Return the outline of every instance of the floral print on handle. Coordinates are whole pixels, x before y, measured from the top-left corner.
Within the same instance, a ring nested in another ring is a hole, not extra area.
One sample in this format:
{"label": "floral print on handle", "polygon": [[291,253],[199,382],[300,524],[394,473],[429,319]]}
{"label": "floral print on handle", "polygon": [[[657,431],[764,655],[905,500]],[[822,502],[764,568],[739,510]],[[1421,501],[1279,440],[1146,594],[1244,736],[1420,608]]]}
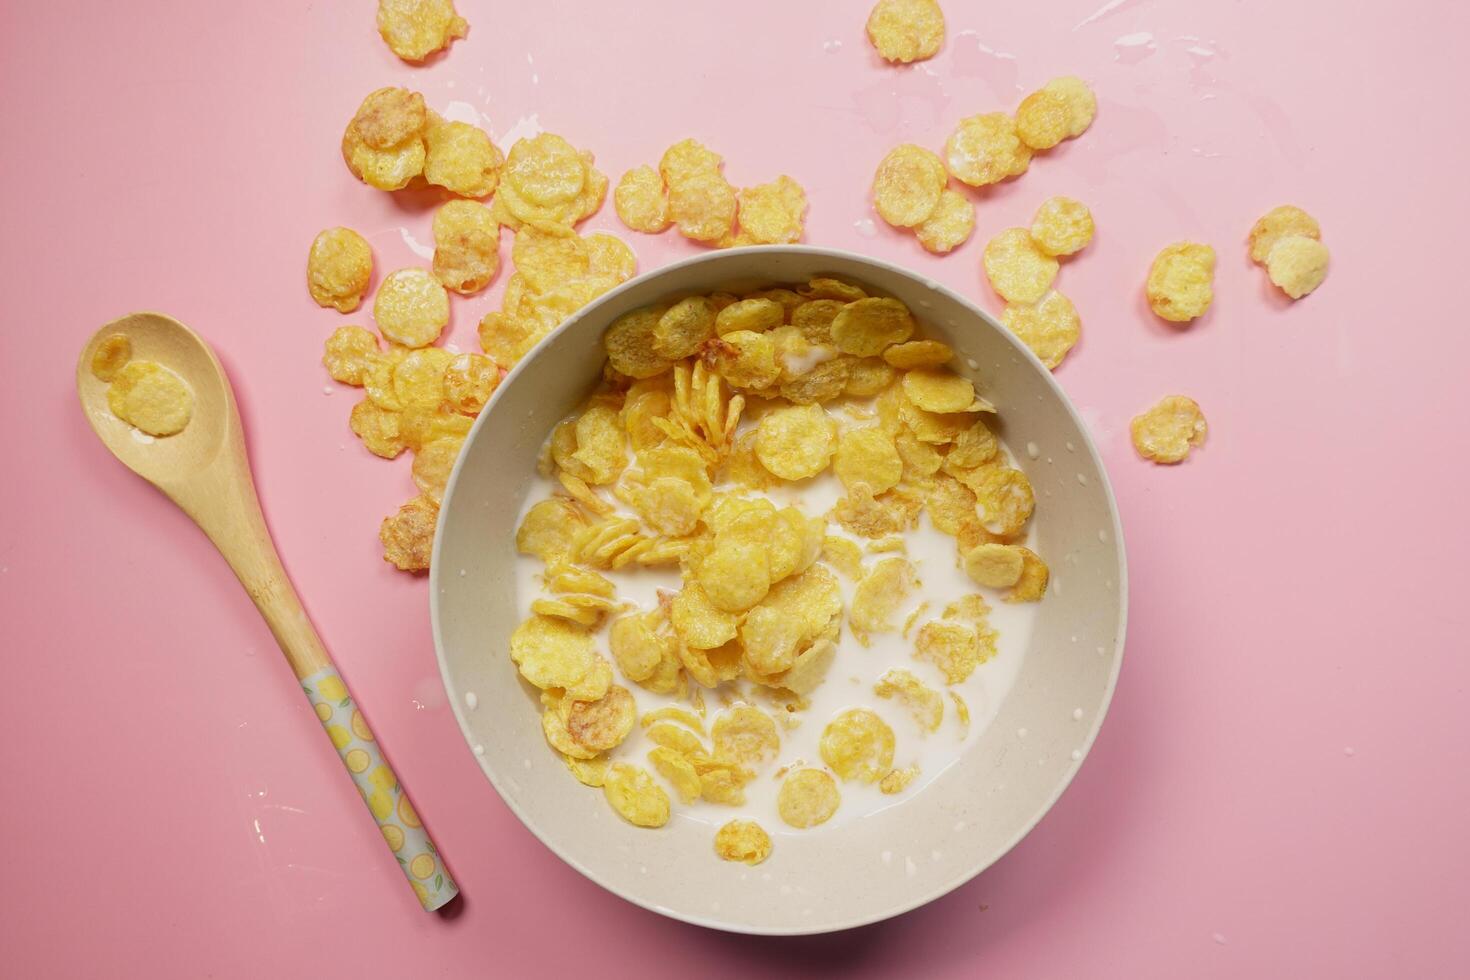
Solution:
{"label": "floral print on handle", "polygon": [[363,797],[404,874],[425,910],[434,911],[447,903],[459,893],[410,800],[384,758],[375,739],[336,669],[330,666],[301,681],[318,718]]}

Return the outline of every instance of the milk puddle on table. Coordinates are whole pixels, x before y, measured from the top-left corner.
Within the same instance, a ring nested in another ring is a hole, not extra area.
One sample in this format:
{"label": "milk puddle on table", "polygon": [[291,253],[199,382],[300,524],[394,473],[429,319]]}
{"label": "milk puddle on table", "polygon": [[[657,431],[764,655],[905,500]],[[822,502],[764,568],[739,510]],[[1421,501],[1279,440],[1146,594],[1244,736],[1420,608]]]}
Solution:
{"label": "milk puddle on table", "polygon": [[[643,767],[662,785],[672,801],[673,819],[692,820],[716,828],[736,817],[757,820],[770,834],[808,835],[836,829],[912,798],[960,757],[988,728],[1015,680],[1031,634],[1038,603],[1002,603],[999,592],[979,589],[957,565],[956,540],[934,529],[925,510],[916,528],[903,535],[907,551],[864,555],[867,569],[886,557],[905,557],[915,565],[920,585],[893,613],[894,632],[872,634],[866,648],[853,635],[846,622],[855,582],[835,570],[844,598],[843,624],[836,657],[822,684],[808,696],[808,708],[792,714],[757,693],[750,681],[736,681],[745,696],[732,698],[725,689],[703,690],[706,731],[725,707],[749,702],[775,718],[782,745],[777,759],[759,765],[755,779],[745,787],[746,803],[738,808],[698,801],[682,805],[673,787],[648,764],[647,753],[655,747],[638,724],[624,743],[608,753],[610,759]],[[896,744],[892,766],[900,769],[917,763],[920,775],[900,794],[883,795],[876,784],[838,781],[842,803],[829,822],[807,830],[792,829],[780,820],[775,802],[784,766],[825,768],[817,745],[824,727],[839,712],[855,706],[871,709],[893,728]],[[945,685],[937,666],[913,657],[913,636],[924,622],[940,617],[947,603],[979,591],[990,605],[989,626],[997,632],[997,654],[959,685]],[[875,682],[892,668],[905,668],[944,696],[944,718],[936,732],[924,733],[901,698],[883,699],[872,693]],[[658,591],[677,592],[682,585],[679,567],[599,571],[616,585],[618,599],[644,611],[656,607]],[[800,483],[780,483],[764,492],[778,508],[794,504],[809,517],[827,514],[845,490],[829,469],[820,476]],[[689,707],[688,701],[651,693],[622,677],[607,646],[607,624],[595,633],[599,652],[614,665],[615,680],[636,698],[639,714],[670,705]],[[521,619],[528,617],[532,600],[547,595],[542,586],[543,563],[533,556],[518,556],[517,601]],[[521,506],[516,527],[530,507],[560,487],[554,481],[537,476]],[[844,406],[827,408],[841,428],[870,426],[875,420],[847,415]],[[969,706],[969,733],[964,735],[950,691],[958,693]],[[617,508],[618,516],[637,517],[605,487],[598,492]],[[905,639],[901,631],[911,612],[927,601],[928,606]],[[825,533],[850,538],[862,548],[871,542],[852,536],[833,520]],[[525,724],[539,726],[540,705],[528,699]],[[548,745],[544,762],[562,767],[560,757]],[[714,492],[747,492],[732,484],[719,483]],[[497,651],[509,673],[515,670],[506,651]],[[742,420],[742,432],[753,422]]]}

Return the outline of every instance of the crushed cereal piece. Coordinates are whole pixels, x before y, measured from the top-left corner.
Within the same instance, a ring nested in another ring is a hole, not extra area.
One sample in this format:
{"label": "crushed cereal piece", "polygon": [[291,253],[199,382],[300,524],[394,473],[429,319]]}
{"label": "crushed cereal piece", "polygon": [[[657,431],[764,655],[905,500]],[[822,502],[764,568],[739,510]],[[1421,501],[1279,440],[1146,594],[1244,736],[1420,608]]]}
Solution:
{"label": "crushed cereal piece", "polygon": [[1019,579],[1004,597],[1003,601],[1014,603],[1039,601],[1044,597],[1049,579],[1049,569],[1046,562],[1028,548],[1016,546],[1016,550],[1022,553],[1023,567]]}
{"label": "crushed cereal piece", "polygon": [[889,632],[895,628],[891,619],[901,603],[920,584],[914,565],[905,558],[893,557],[878,562],[858,583],[853,594],[849,618],[851,627],[860,640],[872,633]]}
{"label": "crushed cereal piece", "polygon": [[773,719],[758,708],[748,705],[739,705],[722,713],[715,721],[711,729],[712,743],[717,757],[745,765],[756,765],[779,754],[780,738]]}
{"label": "crushed cereal piece", "polygon": [[1191,449],[1204,443],[1208,433],[1207,423],[1197,403],[1188,397],[1176,395],[1166,397],[1147,411],[1133,419],[1130,426],[1133,444],[1140,456],[1158,463],[1171,464],[1183,461],[1189,454]]}
{"label": "crushed cereal piece", "polygon": [[879,782],[880,791],[886,795],[894,795],[903,791],[920,774],[917,765],[913,765],[900,769],[894,769],[885,774]]}
{"label": "crushed cereal piece", "polygon": [[1211,246],[1188,242],[1178,242],[1165,247],[1153,261],[1148,276],[1146,293],[1150,307],[1156,315],[1171,322],[1188,322],[1201,316],[1208,310],[1213,298],[1212,284],[1215,266],[1215,252]]}
{"label": "crushed cereal piece", "polygon": [[904,702],[913,714],[921,729],[926,732],[934,732],[940,727],[944,713],[944,701],[940,693],[924,684],[909,670],[902,668],[893,668],[884,673],[874,687],[874,693],[884,699],[899,698]]}
{"label": "crushed cereal piece", "polygon": [[945,20],[937,0],[878,0],[867,20],[866,31],[872,45],[886,61],[898,63],[909,63],[930,58],[939,51],[945,36]]}

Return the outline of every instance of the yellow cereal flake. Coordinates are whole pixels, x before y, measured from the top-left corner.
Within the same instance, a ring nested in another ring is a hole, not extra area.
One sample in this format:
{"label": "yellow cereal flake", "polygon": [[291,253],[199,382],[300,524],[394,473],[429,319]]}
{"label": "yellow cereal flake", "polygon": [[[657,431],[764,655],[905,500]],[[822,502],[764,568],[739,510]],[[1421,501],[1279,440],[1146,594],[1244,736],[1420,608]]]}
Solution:
{"label": "yellow cereal flake", "polygon": [[[736,637],[738,620],[734,612],[724,610],[715,605],[697,581],[690,581],[672,598],[671,617],[674,630],[683,644],[695,649],[714,649]],[[758,570],[747,574],[759,577],[766,571],[763,559]],[[722,599],[730,597],[730,591],[722,589]],[[754,605],[758,598],[749,604]]]}
{"label": "yellow cereal flake", "polygon": [[477,416],[500,383],[499,368],[491,358],[479,354],[465,353],[454,356],[444,369],[443,382],[445,403],[456,412],[469,416]]}
{"label": "yellow cereal flake", "polygon": [[572,740],[581,747],[596,753],[607,751],[622,743],[633,728],[636,718],[636,704],[627,689],[613,684],[601,698],[589,701],[573,700],[568,715],[567,728]]}
{"label": "yellow cereal flake", "polygon": [[653,345],[655,353],[670,360],[680,360],[698,352],[704,343],[715,336],[717,311],[710,300],[703,296],[692,296],[681,300],[670,307],[662,314],[653,330]]}
{"label": "yellow cereal flake", "polygon": [[1265,265],[1272,249],[1278,241],[1286,237],[1299,236],[1321,240],[1320,224],[1309,214],[1296,206],[1284,205],[1272,209],[1255,223],[1249,234],[1250,257],[1255,263]]}
{"label": "yellow cereal flake", "polygon": [[841,779],[871,783],[877,781],[891,768],[895,742],[893,731],[876,713],[864,708],[853,708],[841,712],[825,727],[819,742],[819,751],[824,762]]}
{"label": "yellow cereal flake", "polygon": [[940,693],[924,684],[909,670],[902,668],[893,668],[884,673],[874,687],[874,693],[882,699],[898,698],[903,701],[912,713],[921,730],[927,732],[936,732],[943,720],[944,710],[944,700]]}
{"label": "yellow cereal flake", "polygon": [[900,487],[875,496],[865,484],[857,484],[848,494],[839,500],[831,512],[834,520],[850,533],[867,538],[879,538],[910,529],[916,522],[921,502]]}
{"label": "yellow cereal flake", "polygon": [[[659,721],[673,721],[686,726],[702,736],[705,734],[705,727],[701,718],[688,710],[677,706],[667,706],[646,713],[639,719],[640,726],[647,728]],[[704,751],[701,747],[698,751]]]}
{"label": "yellow cereal flake", "polygon": [[859,581],[853,592],[849,620],[855,635],[864,641],[868,634],[893,631],[892,617],[904,600],[920,584],[914,565],[905,558],[895,557],[881,560]]}
{"label": "yellow cereal flake", "polygon": [[854,360],[849,370],[847,384],[843,393],[850,397],[865,398],[877,395],[889,387],[896,376],[896,371],[883,360],[877,357],[867,357]]}
{"label": "yellow cereal flake", "polygon": [[800,480],[814,477],[826,469],[836,448],[837,425],[835,421],[818,404],[777,408],[763,416],[758,424],[755,451],[758,460],[768,471],[784,480]]}
{"label": "yellow cereal flake", "polygon": [[441,503],[448,479],[463,443],[463,439],[459,437],[449,437],[434,440],[415,450],[411,474],[415,484],[424,494]]}
{"label": "yellow cereal flake", "polygon": [[312,298],[319,306],[336,308],[342,314],[356,310],[368,286],[372,271],[372,254],[366,240],[354,230],[343,227],[334,227],[323,231],[316,236],[309,251],[307,266],[307,283]]}
{"label": "yellow cereal flake", "polygon": [[610,665],[597,654],[591,635],[586,629],[557,618],[533,615],[518,626],[510,640],[510,657],[527,681],[541,689],[562,688],[569,698],[596,700],[606,694],[611,683]]}
{"label": "yellow cereal flake", "polygon": [[644,769],[624,763],[611,763],[605,775],[603,789],[608,801],[619,815],[635,826],[654,828],[663,826],[668,820],[670,813],[670,801],[664,790],[655,783],[651,775]]}
{"label": "yellow cereal flake", "polygon": [[773,720],[766,713],[751,705],[738,705],[717,716],[711,730],[712,743],[717,758],[747,765],[756,765],[776,757],[780,748],[780,738]]}
{"label": "yellow cereal flake", "polygon": [[960,736],[961,740],[965,739],[969,733],[971,718],[969,707],[965,699],[957,691],[949,690],[949,695],[955,706],[956,719],[960,727]]}
{"label": "yellow cereal flake", "polygon": [[702,787],[700,775],[686,755],[666,746],[660,745],[650,750],[647,757],[655,770],[673,786],[682,803],[687,805],[699,798],[702,792]]}
{"label": "yellow cereal flake", "polygon": [[428,496],[420,495],[402,505],[396,513],[384,519],[380,525],[379,538],[384,548],[384,559],[400,570],[414,572],[427,570],[430,566],[432,547],[439,509],[438,504]]}
{"label": "yellow cereal flake", "polygon": [[639,308],[623,315],[610,325],[603,338],[604,347],[612,367],[622,374],[634,379],[651,378],[668,371],[673,366],[671,361],[655,353],[653,349],[653,336],[664,309],[656,306]]}
{"label": "yellow cereal flake", "polygon": [[939,668],[947,684],[957,684],[967,679],[979,665],[995,656],[995,632],[983,623],[970,624],[951,620],[937,620],[927,623],[919,629],[915,641],[915,658],[929,661]]}
{"label": "yellow cereal flake", "polygon": [[945,22],[943,14],[936,0],[878,0],[867,20],[866,31],[871,44],[885,60],[894,63],[909,63],[930,58],[939,51],[945,36]]}
{"label": "yellow cereal flake", "polygon": [[615,663],[627,678],[637,684],[652,676],[665,659],[675,654],[676,639],[669,630],[667,617],[657,610],[619,617],[613,622],[609,634],[609,648]]}
{"label": "yellow cereal flake", "polygon": [[646,165],[641,165],[624,173],[614,191],[614,204],[617,215],[628,228],[642,233],[655,234],[663,231],[669,226],[668,197],[662,178],[656,170]]}
{"label": "yellow cereal flake", "polygon": [[740,190],[737,196],[737,219],[741,234],[747,237],[752,244],[777,244],[797,242],[802,238],[807,199],[803,188],[789,176],[781,175],[771,182]]}
{"label": "yellow cereal flake", "polygon": [[[746,803],[743,787],[750,778],[750,771],[738,768],[716,767],[700,771],[701,795],[708,802],[731,806],[742,806]],[[695,768],[699,768],[698,761]]]}
{"label": "yellow cereal flake", "polygon": [[1178,242],[1165,247],[1152,262],[1146,285],[1146,293],[1149,304],[1154,313],[1163,319],[1174,322],[1188,322],[1201,316],[1208,310],[1213,298],[1212,284],[1216,259],[1213,247],[1190,242]]}
{"label": "yellow cereal flake", "polygon": [[849,578],[856,580],[861,578],[864,574],[862,549],[852,540],[828,534],[823,541],[822,559],[836,568]]}
{"label": "yellow cereal flake", "polygon": [[1004,536],[1015,535],[1023,528],[1034,510],[1034,494],[1030,483],[1023,471],[1006,466],[984,467],[977,479],[967,485],[975,494],[982,527],[992,534]]}
{"label": "yellow cereal flake", "polygon": [[1058,260],[1040,250],[1026,228],[1011,228],[1003,231],[986,245],[983,262],[987,277],[993,289],[1003,298],[1012,303],[1034,303],[1040,301],[1050,288],[1058,271]]}
{"label": "yellow cereal flake", "polygon": [[468,23],[456,13],[452,0],[379,0],[377,19],[378,31],[391,50],[403,60],[414,63],[421,62],[432,54],[445,48],[454,40],[467,35]]}
{"label": "yellow cereal flake", "polygon": [[1002,315],[1002,323],[1023,342],[1048,369],[1055,369],[1080,339],[1080,318],[1073,303],[1061,293],[1054,290],[1047,293],[1040,302],[1032,304],[1008,304]]}
{"label": "yellow cereal flake", "polygon": [[721,337],[737,332],[751,332],[760,333],[781,325],[785,317],[785,308],[773,300],[762,298],[748,298],[731,303],[718,311],[715,322],[715,333]]}
{"label": "yellow cereal flake", "polygon": [[553,497],[536,502],[527,512],[517,532],[516,543],[518,551],[523,554],[533,555],[548,563],[571,553],[574,535],[585,526],[585,520],[571,503],[563,498]]}
{"label": "yellow cereal flake", "polygon": [[1302,235],[1288,235],[1277,240],[1267,255],[1266,266],[1271,281],[1295,301],[1312,292],[1324,281],[1328,269],[1329,257],[1327,246],[1315,238]]}
{"label": "yellow cereal flake", "polygon": [[399,190],[408,185],[411,180],[421,174],[426,156],[425,144],[421,136],[415,136],[390,149],[379,151],[368,146],[354,127],[350,124],[342,138],[341,151],[348,168],[357,178],[370,186],[387,191]]}
{"label": "yellow cereal flake", "polygon": [[913,765],[900,769],[894,769],[885,774],[879,782],[880,791],[886,795],[895,795],[907,788],[920,773],[918,765]]}
{"label": "yellow cereal flake", "polygon": [[407,447],[402,437],[400,414],[396,411],[385,409],[370,399],[364,399],[351,410],[349,421],[350,428],[361,440],[366,448],[375,455],[389,459],[396,458]]}
{"label": "yellow cereal flake", "polygon": [[1053,256],[1073,255],[1090,244],[1094,231],[1094,222],[1089,209],[1079,201],[1068,197],[1058,196],[1046,200],[1035,212],[1030,230],[1030,236],[1043,253]]}
{"label": "yellow cereal flake", "polygon": [[485,206],[475,201],[457,200],[445,203],[435,214],[432,225],[435,248],[432,263],[433,274],[444,287],[469,296],[484,289],[494,277],[499,267],[499,227]]}
{"label": "yellow cereal flake", "polygon": [[692,138],[678,142],[667,149],[660,161],[659,172],[665,183],[671,185],[695,174],[720,170],[723,162],[722,157]]}
{"label": "yellow cereal flake", "polygon": [[427,183],[443,187],[459,196],[469,198],[485,198],[496,190],[504,157],[484,131],[468,123],[446,120],[430,111],[424,135],[426,151],[423,175]]}
{"label": "yellow cereal flake", "polygon": [[662,722],[653,725],[647,729],[647,738],[659,746],[664,747],[687,757],[696,757],[706,753],[706,747],[699,737],[690,732],[666,722]]}
{"label": "yellow cereal flake", "polygon": [[992,543],[983,543],[968,551],[962,557],[962,563],[965,571],[973,581],[980,585],[991,588],[1008,588],[1017,584],[1023,571],[1024,561],[1023,549],[1014,546]]}
{"label": "yellow cereal flake", "polygon": [[147,360],[129,360],[118,369],[107,391],[109,408],[115,416],[145,433],[157,437],[174,435],[186,427],[192,416],[194,393],[187,383],[176,373],[160,364]]}
{"label": "yellow cereal flake", "polygon": [[443,379],[445,370],[454,355],[442,348],[424,348],[407,352],[393,367],[392,384],[394,399],[401,408],[420,407],[433,410],[439,407],[444,395]]}
{"label": "yellow cereal flake", "polygon": [[714,839],[714,848],[717,855],[724,861],[738,861],[750,866],[759,865],[768,857],[772,849],[771,839],[766,831],[755,821],[737,819],[728,822],[719,828]]}
{"label": "yellow cereal flake", "polygon": [[1158,463],[1171,464],[1180,462],[1187,458],[1192,448],[1204,445],[1208,432],[1208,426],[1199,405],[1186,396],[1174,395],[1165,397],[1147,411],[1133,419],[1130,426],[1134,447],[1141,457]]}
{"label": "yellow cereal flake", "polygon": [[379,287],[374,303],[374,318],[382,335],[392,342],[411,348],[423,347],[433,343],[439,336],[449,319],[449,303],[444,287],[425,270],[409,268],[395,271],[387,276]]}
{"label": "yellow cereal flake", "polygon": [[890,298],[864,298],[849,303],[833,320],[831,326],[832,340],[840,351],[860,357],[880,356],[887,347],[908,340],[916,327],[908,307],[898,300]]}
{"label": "yellow cereal flake", "polygon": [[354,386],[362,386],[367,372],[380,355],[380,347],[377,338],[369,331],[359,326],[344,326],[338,328],[328,337],[322,362],[331,377],[338,382]]}
{"label": "yellow cereal flake", "polygon": [[952,189],[946,188],[941,194],[937,205],[928,217],[914,227],[917,239],[923,248],[934,254],[945,254],[967,241],[973,231],[975,220],[975,207],[966,196]]}
{"label": "yellow cereal flake", "polygon": [[697,171],[669,184],[669,215],[681,235],[692,240],[704,242],[718,242],[732,234],[736,218],[737,198],[735,189],[718,170]]}
{"label": "yellow cereal flake", "polygon": [[132,358],[132,346],[127,334],[115,333],[103,339],[95,349],[89,365],[92,375],[100,381],[111,382],[119,372]]}
{"label": "yellow cereal flake", "polygon": [[1068,99],[1056,90],[1044,88],[1032,93],[1022,100],[1015,114],[1016,131],[1021,140],[1033,150],[1044,150],[1052,148],[1070,135],[1071,113]]}
{"label": "yellow cereal flake", "polygon": [[840,803],[840,794],[835,780],[827,773],[819,769],[802,768],[790,772],[785,778],[778,793],[777,802],[778,814],[787,825],[801,830],[826,823],[836,811]]}
{"label": "yellow cereal flake", "polygon": [[833,469],[839,480],[850,490],[858,483],[865,483],[874,494],[882,493],[897,485],[903,473],[903,463],[891,438],[877,428],[856,428],[845,431],[839,438],[833,460]]}
{"label": "yellow cereal flake", "polygon": [[1029,549],[1017,545],[1015,549],[1021,553],[1023,565],[1019,578],[1002,599],[1007,602],[1031,602],[1040,601],[1044,596],[1049,580],[1049,569],[1045,561]]}
{"label": "yellow cereal flake", "polygon": [[926,221],[938,208],[947,179],[943,161],[932,151],[914,144],[902,144],[889,152],[880,163],[873,180],[873,198],[875,210],[884,221],[896,227],[913,227]]}
{"label": "yellow cereal flake", "polygon": [[386,151],[403,145],[409,141],[422,137],[428,123],[428,112],[422,95],[404,88],[384,87],[372,92],[362,101],[349,126],[365,146],[373,150]]}
{"label": "yellow cereal flake", "polygon": [[599,756],[592,759],[579,759],[572,756],[563,754],[563,759],[568,769],[579,782],[586,786],[599,789],[604,783],[609,762],[606,757]]}
{"label": "yellow cereal flake", "polygon": [[769,590],[771,582],[768,556],[760,543],[740,541],[721,542],[699,562],[698,581],[709,601],[716,609],[729,613],[739,613],[751,608],[763,599]]}
{"label": "yellow cereal flake", "polygon": [[1032,151],[1021,139],[1017,132],[1015,121],[1006,113],[990,113],[963,118],[945,143],[945,158],[950,175],[971,186],[980,187],[1019,175],[1028,168]]}
{"label": "yellow cereal flake", "polygon": [[1068,119],[1068,138],[1074,138],[1081,135],[1091,124],[1095,117],[1097,108],[1095,96],[1086,82],[1075,76],[1063,76],[1050,80],[1042,90],[1058,97],[1067,105]]}
{"label": "yellow cereal flake", "polygon": [[902,380],[905,395],[912,404],[924,411],[945,414],[964,412],[971,410],[976,397],[973,385],[970,381],[944,368],[916,368],[905,373]]}
{"label": "yellow cereal flake", "polygon": [[503,176],[516,194],[532,205],[548,207],[577,199],[587,179],[587,165],[581,153],[561,136],[551,133],[542,133],[518,140],[513,146],[507,159]]}

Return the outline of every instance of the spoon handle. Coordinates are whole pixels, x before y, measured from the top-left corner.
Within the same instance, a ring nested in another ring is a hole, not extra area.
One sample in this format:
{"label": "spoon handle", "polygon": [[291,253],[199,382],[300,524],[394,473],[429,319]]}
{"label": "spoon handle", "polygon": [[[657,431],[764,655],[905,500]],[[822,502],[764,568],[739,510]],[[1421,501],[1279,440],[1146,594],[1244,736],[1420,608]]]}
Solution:
{"label": "spoon handle", "polygon": [[[260,612],[300,682],[316,714],[425,911],[441,908],[459,893],[408,796],[383,753],[309,619],[281,563],[265,523],[249,473],[229,472],[234,467],[224,466],[202,475],[183,493],[166,490],[197,523],[223,555]],[[237,458],[244,464],[243,445]]]}

